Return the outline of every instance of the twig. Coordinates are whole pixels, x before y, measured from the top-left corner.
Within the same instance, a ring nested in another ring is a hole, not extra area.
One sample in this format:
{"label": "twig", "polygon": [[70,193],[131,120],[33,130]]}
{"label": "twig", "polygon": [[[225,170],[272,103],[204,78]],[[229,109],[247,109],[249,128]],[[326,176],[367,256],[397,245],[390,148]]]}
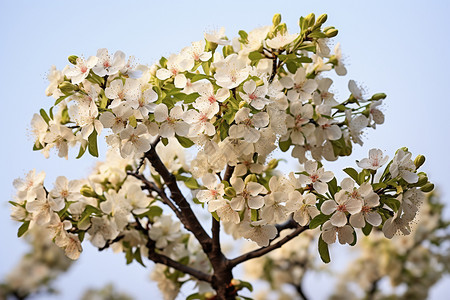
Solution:
{"label": "twig", "polygon": [[309,228],[308,226],[301,226],[297,225],[298,227],[291,233],[279,241],[266,247],[263,247],[250,252],[246,253],[231,260],[230,261],[230,266],[233,267],[248,260],[262,256],[265,254],[283,246],[283,245]]}

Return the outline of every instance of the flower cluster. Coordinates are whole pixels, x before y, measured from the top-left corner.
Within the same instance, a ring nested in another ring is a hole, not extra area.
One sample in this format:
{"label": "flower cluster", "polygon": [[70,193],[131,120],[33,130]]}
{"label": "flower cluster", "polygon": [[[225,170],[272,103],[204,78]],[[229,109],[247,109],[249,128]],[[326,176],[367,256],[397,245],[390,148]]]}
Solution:
{"label": "flower cluster", "polygon": [[[205,34],[205,38],[150,66],[137,65],[120,50],[111,57],[105,48],[88,58],[69,56],[70,65],[61,70],[52,69],[46,94],[56,99],[54,106],[47,112],[43,109],[33,117],[32,126],[36,139],[34,148],[48,155],[50,149],[56,147],[60,157],[68,157],[69,146],[79,145],[78,159],[87,151],[98,157],[97,138],[105,132],[111,151],[105,163],[100,164],[88,180],[72,181],[60,176],[50,192],[43,187],[44,175],[31,172],[25,180],[15,180],[17,192],[13,217],[22,222],[21,233],[35,225],[53,228],[55,242],[72,258],[77,258],[81,250],[81,242],[87,232],[92,244],[100,249],[109,247],[126,253],[127,263],[135,259],[143,265],[141,255],[173,268],[162,271],[170,282],[163,280],[159,282],[175,292],[184,282],[184,271],[204,281],[213,280],[208,275],[224,267],[217,264],[220,246],[209,247],[220,240],[216,231],[211,239],[196,218],[178,184],[191,191],[193,202],[206,206],[213,217],[213,230],[219,230],[221,222],[228,233],[254,241],[261,247],[271,246],[287,224],[299,232],[320,226],[319,251],[324,262],[329,261],[328,244],[335,243],[337,234],[340,243],[355,245],[356,239],[355,228],[361,228],[365,234],[380,226],[388,239],[398,231],[409,234],[409,224],[414,218],[423,199],[423,192],[434,188],[424,173],[416,173],[423,160],[421,155],[413,162],[407,149],[400,149],[380,177],[376,170],[389,160],[379,149],[370,150],[369,157],[358,162],[361,173],[350,167],[344,170],[349,176],[338,185],[333,173],[322,164],[351,154],[353,144],[362,144],[364,129],[385,122],[380,106],[387,95],[380,93],[368,96],[354,80],[348,80],[349,96],[345,99],[335,97],[329,72],[342,76],[347,74],[339,44],[330,50],[330,39],[338,33],[334,27],[321,28],[327,17],[310,14],[299,21],[300,33],[290,33],[278,14],[274,17],[273,24],[250,32],[240,31],[238,37],[229,40],[223,31]],[[276,149],[287,151],[303,165],[303,172],[281,175],[276,169],[279,159],[269,159]],[[195,146],[199,149],[188,162],[184,156],[184,149]],[[228,277],[227,283],[212,286],[233,286],[236,291],[246,286],[241,282],[233,285]],[[161,207],[170,208],[182,224],[163,212]],[[189,231],[183,232],[181,224]]]}

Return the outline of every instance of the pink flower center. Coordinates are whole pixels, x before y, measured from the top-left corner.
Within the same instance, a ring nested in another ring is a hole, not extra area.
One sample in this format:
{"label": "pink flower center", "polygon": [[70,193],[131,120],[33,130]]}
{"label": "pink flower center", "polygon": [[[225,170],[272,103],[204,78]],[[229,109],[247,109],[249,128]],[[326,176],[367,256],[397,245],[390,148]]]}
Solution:
{"label": "pink flower center", "polygon": [[258,98],[257,97],[257,96],[253,93],[252,92],[249,96],[250,100],[252,100],[252,101]]}
{"label": "pink flower center", "polygon": [[208,97],[208,101],[212,104],[216,102],[216,99],[214,95],[212,95]]}
{"label": "pink flower center", "polygon": [[199,121],[204,123],[208,121],[208,117],[204,114],[201,114],[199,120]]}
{"label": "pink flower center", "polygon": [[346,212],[347,210],[345,204],[341,204],[337,206],[336,210],[340,212]]}
{"label": "pink flower center", "polygon": [[80,71],[83,73],[86,73],[88,69],[87,67],[83,65],[83,66],[80,67]]}
{"label": "pink flower center", "polygon": [[365,214],[369,213],[371,210],[371,208],[367,206],[363,206],[361,210],[362,213]]}
{"label": "pink flower center", "polygon": [[68,190],[65,190],[61,191],[61,194],[62,198],[66,198],[70,195],[69,194]]}
{"label": "pink flower center", "polygon": [[104,61],[103,63],[103,67],[106,68],[110,67],[111,66],[109,61]]}
{"label": "pink flower center", "polygon": [[319,176],[315,174],[311,175],[310,177],[313,183],[317,181],[319,178]]}

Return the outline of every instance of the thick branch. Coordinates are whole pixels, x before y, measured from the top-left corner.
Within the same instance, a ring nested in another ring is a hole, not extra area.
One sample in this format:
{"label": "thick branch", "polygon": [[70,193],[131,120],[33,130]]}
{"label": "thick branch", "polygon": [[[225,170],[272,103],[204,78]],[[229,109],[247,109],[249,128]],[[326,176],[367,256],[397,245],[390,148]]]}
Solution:
{"label": "thick branch", "polygon": [[171,199],[169,199],[164,191],[156,186],[157,185],[152,182],[148,181],[143,175],[129,172],[128,174],[138,179],[143,183],[145,187],[143,187],[149,191],[155,191],[161,198],[164,204],[168,205],[180,220],[182,216],[180,211],[174,204]]}
{"label": "thick branch", "polygon": [[277,242],[266,247],[263,247],[250,252],[244,254],[234,259],[230,260],[230,265],[233,267],[248,260],[262,256],[280,247],[309,228],[308,226],[301,226],[297,225],[297,229],[296,229],[291,233]]}
{"label": "thick branch", "polygon": [[170,173],[157,154],[155,144],[156,146],[158,139],[152,144],[151,149],[145,153],[145,157],[149,160],[153,167],[165,182],[171,193],[171,198],[178,207],[181,212],[179,217],[186,229],[192,232],[201,245],[206,254],[210,253],[211,249],[211,239],[202,226],[185,198],[179,188],[175,176],[171,173]]}

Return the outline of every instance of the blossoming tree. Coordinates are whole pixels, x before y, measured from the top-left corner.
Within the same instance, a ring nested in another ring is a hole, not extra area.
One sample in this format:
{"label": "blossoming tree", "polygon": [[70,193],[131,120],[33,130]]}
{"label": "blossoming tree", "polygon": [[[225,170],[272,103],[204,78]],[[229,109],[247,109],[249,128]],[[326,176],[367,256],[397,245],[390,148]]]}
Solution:
{"label": "blossoming tree", "polygon": [[[23,223],[17,235],[22,236],[30,227],[42,226],[50,229],[52,239],[72,259],[79,258],[85,238],[101,250],[110,247],[125,254],[128,264],[134,260],[144,265],[144,258],[156,263],[153,276],[168,299],[174,298],[183,284],[190,280],[197,281],[198,291],[190,299],[235,299],[243,289],[252,287],[245,281],[234,279],[233,270],[237,265],[270,252],[310,229],[319,228],[318,250],[324,263],[330,262],[328,245],[336,243],[355,245],[357,241],[356,229],[369,236],[373,228],[381,229],[387,238],[392,238],[398,231],[409,235],[411,222],[417,214],[425,192],[434,189],[425,173],[416,171],[425,161],[421,154],[414,160],[407,148],[399,149],[391,160],[378,149],[370,149],[368,157],[356,162],[360,170],[349,167],[344,170],[349,177],[338,181],[331,171],[326,171],[322,163],[350,155],[354,143],[362,145],[361,133],[368,127],[374,128],[385,120],[379,108],[386,96],[383,92],[368,97],[355,81],[349,80],[350,97],[337,100],[330,89],[333,82],[327,74],[347,75],[338,43],[331,52],[328,41],[339,33],[334,27],[322,27],[328,17],[309,15],[299,19],[299,33],[289,33],[279,14],[274,16],[272,25],[256,29],[250,32],[239,31],[239,36],[229,41],[223,30],[209,34],[205,38],[150,66],[137,65],[120,50],[110,55],[107,49],[99,49],[96,55],[85,58],[73,55],[68,58],[71,65],[60,71],[53,67],[49,76],[50,84],[45,93],[56,100],[51,108],[33,116],[32,125],[36,140],[33,148],[48,156],[53,147],[59,156],[69,158],[69,148],[79,147],[78,158],[87,153],[98,157],[97,139],[104,132],[110,149],[106,158],[87,179],[69,181],[63,176],[58,177],[52,189],[44,186],[45,173],[32,171],[23,179],[14,180],[17,194],[13,202],[13,218]],[[221,226],[236,239],[243,238],[254,241],[259,248],[233,258],[226,257],[221,248]],[[276,168],[280,159],[272,157],[281,153],[288,152],[304,167],[304,171],[282,175]],[[210,231],[199,219],[194,205],[211,213]]]}

